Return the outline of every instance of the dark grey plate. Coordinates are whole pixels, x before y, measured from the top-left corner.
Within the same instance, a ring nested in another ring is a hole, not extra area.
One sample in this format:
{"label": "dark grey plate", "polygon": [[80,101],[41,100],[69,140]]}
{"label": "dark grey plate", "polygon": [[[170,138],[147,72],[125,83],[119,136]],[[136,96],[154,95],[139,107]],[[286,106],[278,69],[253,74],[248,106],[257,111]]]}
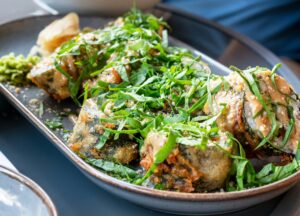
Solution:
{"label": "dark grey plate", "polygon": [[[202,194],[191,194],[174,192],[160,191],[155,190],[133,185],[120,181],[98,171],[85,163],[66,146],[63,135],[60,130],[53,131],[46,127],[43,122],[47,119],[51,119],[59,113],[66,112],[66,108],[76,113],[78,108],[69,100],[58,103],[50,98],[42,91],[33,86],[28,88],[21,88],[21,93],[17,93],[15,88],[7,85],[0,85],[1,92],[43,133],[54,143],[57,148],[61,151],[88,177],[98,185],[115,194],[136,203],[153,209],[175,213],[190,214],[210,214],[228,212],[246,208],[277,196],[291,187],[300,177],[298,173],[282,181],[266,186],[240,192],[224,193]],[[174,10],[161,6],[152,11],[163,16],[168,20],[173,30],[171,35],[207,55],[205,58],[216,72],[221,73],[226,73],[226,68],[214,60],[216,60],[226,65],[232,64],[242,67],[258,65],[269,67],[280,61],[274,55],[260,46],[248,39],[242,37],[208,21]],[[0,56],[10,52],[27,54],[34,43],[40,30],[57,17],[49,16],[43,17],[34,17],[12,22],[4,25],[0,27],[0,41],[1,45]],[[103,18],[83,16],[81,19],[81,26],[101,27],[109,20]],[[299,93],[298,78],[285,66],[281,68],[280,72],[296,89]],[[63,119],[64,127],[71,130],[73,125],[72,121],[67,117]],[[42,101],[44,109],[43,115],[39,115],[39,107]],[[32,103],[32,99],[37,99],[38,103]],[[182,45],[181,43],[174,41],[177,45]],[[213,60],[207,56],[213,57]]]}

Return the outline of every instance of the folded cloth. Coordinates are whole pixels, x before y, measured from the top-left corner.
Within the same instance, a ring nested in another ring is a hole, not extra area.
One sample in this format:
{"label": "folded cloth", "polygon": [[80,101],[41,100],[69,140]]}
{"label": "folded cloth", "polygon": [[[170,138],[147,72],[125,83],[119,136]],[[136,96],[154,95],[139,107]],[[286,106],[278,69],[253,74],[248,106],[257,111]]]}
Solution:
{"label": "folded cloth", "polygon": [[0,166],[2,166],[10,169],[14,171],[18,172],[18,170],[16,168],[4,154],[0,151]]}

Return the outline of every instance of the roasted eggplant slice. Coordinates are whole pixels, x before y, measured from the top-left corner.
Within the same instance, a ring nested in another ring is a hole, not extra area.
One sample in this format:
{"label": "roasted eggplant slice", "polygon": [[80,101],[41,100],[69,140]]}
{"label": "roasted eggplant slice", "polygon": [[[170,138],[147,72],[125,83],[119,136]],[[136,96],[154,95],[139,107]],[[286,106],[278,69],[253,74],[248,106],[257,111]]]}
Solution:
{"label": "roasted eggplant slice", "polygon": [[[288,83],[281,77],[264,68],[257,68],[256,70],[243,72],[239,73],[233,72],[224,79],[229,83],[230,87],[229,91],[223,87],[220,91],[213,96],[213,108],[218,110],[221,104],[227,104],[226,110],[217,120],[218,125],[222,130],[231,132],[239,138],[242,143],[249,143],[254,150],[261,142],[261,141],[271,133],[273,124],[269,116],[273,114],[276,121],[276,128],[273,134],[267,143],[278,149],[288,153],[296,153],[298,146],[298,142],[300,139],[300,126],[299,99]],[[207,103],[204,110],[207,113],[211,113]],[[249,81],[243,73],[248,73],[247,77],[251,76],[253,80]],[[249,84],[250,81],[254,83]],[[256,88],[254,91],[252,88]]]}
{"label": "roasted eggplant slice", "polygon": [[[254,73],[254,77],[258,80],[256,81],[263,99],[269,108],[274,114],[277,122],[277,127],[273,137],[270,141],[271,146],[289,153],[293,153],[295,154],[298,148],[298,142],[300,139],[300,124],[299,105],[299,101],[295,93],[287,82],[283,78],[278,75],[274,74],[271,71],[262,69]],[[246,100],[244,108],[245,120],[249,126],[250,129],[261,139],[271,133],[272,127],[272,122],[271,122],[267,112],[263,109],[262,104],[257,97],[254,98],[252,93],[249,90],[246,94]]]}
{"label": "roasted eggplant slice", "polygon": [[[127,164],[134,160],[138,157],[138,145],[128,138],[130,137],[123,136],[122,139],[114,140],[110,137],[106,137],[105,128],[113,128],[116,126],[110,123],[101,123],[101,119],[108,117],[109,111],[107,110],[103,112],[99,110],[96,99],[88,99],[82,108],[72,134],[68,142],[69,147],[75,152],[79,154],[82,158],[93,158],[104,159],[108,160],[115,161],[122,164]],[[100,145],[101,139],[108,139]]]}
{"label": "roasted eggplant slice", "polygon": [[[192,192],[211,191],[223,187],[228,174],[231,168],[231,160],[228,154],[232,153],[232,146],[227,143],[227,138],[225,134],[221,133],[219,137],[214,141],[210,140],[205,149],[200,149],[196,147],[179,144],[178,143],[164,163],[161,163],[156,169],[150,179],[153,184],[163,184],[165,189],[186,192]],[[152,165],[154,156],[161,147],[166,143],[167,139],[166,135],[161,132],[152,131],[147,136],[141,151],[142,159],[140,163],[147,171]]]}

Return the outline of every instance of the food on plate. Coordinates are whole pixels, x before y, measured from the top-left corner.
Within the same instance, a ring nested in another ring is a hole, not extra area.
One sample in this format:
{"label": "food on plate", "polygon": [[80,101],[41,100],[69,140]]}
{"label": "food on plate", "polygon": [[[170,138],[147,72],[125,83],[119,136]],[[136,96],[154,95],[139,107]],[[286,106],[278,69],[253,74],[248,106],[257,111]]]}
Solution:
{"label": "food on plate", "polygon": [[[104,29],[86,33],[82,32],[64,44],[49,56],[44,59],[29,73],[28,78],[38,86],[44,89],[53,97],[58,100],[62,100],[71,96],[75,100],[82,83],[87,78],[91,78],[89,73],[94,72],[98,72],[99,76],[94,76],[89,83],[97,82],[97,80],[103,80],[118,83],[123,79],[127,79],[127,75],[130,71],[130,65],[124,64],[117,67],[109,67],[109,65],[119,61],[125,62],[138,53],[137,50],[143,41],[144,42],[155,44],[160,36],[158,31],[162,31],[163,24],[157,23],[158,26],[154,26],[155,29],[152,31],[133,26],[129,29],[123,24],[127,22],[129,26],[131,21],[128,16],[125,20],[121,17],[114,22],[112,22]],[[154,25],[154,23],[142,21],[141,25]],[[115,51],[112,55],[111,44],[115,42]],[[58,21],[60,24],[65,18]],[[150,37],[152,41],[146,41]],[[72,86],[68,89],[68,84]],[[125,57],[124,53],[128,53]],[[137,30],[135,34],[132,33]],[[100,69],[103,71],[97,71]]]}
{"label": "food on plate", "polygon": [[72,150],[78,154],[85,158],[92,157],[98,159],[103,159],[112,160],[119,163],[123,164],[127,164],[134,160],[138,158],[138,144],[133,141],[129,136],[123,135],[120,139],[116,140],[109,138],[109,134],[104,130],[107,128],[113,128],[116,126],[112,123],[107,122],[101,123],[101,119],[105,119],[110,118],[111,110],[107,109],[103,112],[98,109],[97,100],[92,98],[87,100],[83,106],[81,110],[77,121],[74,127],[73,132],[69,140],[69,145]]}
{"label": "food on plate", "polygon": [[49,24],[46,28],[42,30],[38,36],[37,43],[40,47],[43,54],[46,55],[53,52],[58,47],[63,43],[69,40],[80,33],[79,18],[77,14],[73,13],[69,13],[69,14],[62,18],[63,19],[56,20]]}
{"label": "food on plate", "polygon": [[[53,59],[49,58],[44,58],[46,59],[41,60],[30,72],[26,77],[30,80],[40,88],[44,89],[47,93],[57,100],[62,100],[69,97],[70,96],[68,80],[67,77],[57,70],[53,63]],[[75,70],[73,70],[73,60],[69,60],[68,58],[68,62],[62,66],[63,68],[68,69],[70,68],[69,72],[72,77],[76,78],[77,74]]]}
{"label": "food on plate", "polygon": [[[81,108],[79,115],[67,144],[77,154],[88,163],[112,176],[131,183],[159,189],[192,193],[241,190],[265,185],[286,177],[299,170],[300,150],[299,151],[300,129],[299,100],[298,96],[284,78],[276,74],[277,65],[271,70],[261,67],[246,68],[244,71],[231,66],[231,73],[226,76],[215,75],[206,63],[186,49],[170,45],[168,38],[169,25],[162,19],[135,9],[100,29],[79,32],[78,19],[75,14],[68,15],[45,28],[39,36],[38,44],[50,54],[43,57],[41,61],[33,67],[27,77],[40,88],[44,89],[54,99],[60,101],[71,97]],[[257,166],[255,161],[259,161],[264,165]]]}
{"label": "food on plate", "polygon": [[[209,140],[205,147],[200,148],[197,146],[182,144],[189,140],[184,137],[178,140],[171,152],[164,161],[157,166],[151,177],[151,181],[157,185],[162,185],[166,189],[170,189],[185,192],[199,192],[215,190],[223,187],[231,168],[232,159],[225,153],[231,153],[233,147],[231,142],[224,133],[220,133]],[[141,149],[141,166],[145,168],[145,170],[149,170],[153,164],[156,155],[163,146],[167,143],[169,138],[164,131],[151,131],[148,134]],[[171,128],[176,129],[182,129],[180,124],[176,124]],[[182,130],[181,133],[188,133],[188,130]]]}
{"label": "food on plate", "polygon": [[221,90],[213,96],[213,100],[212,109],[209,109],[209,104],[207,103],[204,109],[206,113],[211,113],[213,109],[219,110],[220,104],[228,104],[226,110],[217,120],[217,124],[222,130],[230,132],[234,134],[244,143],[248,145],[253,149],[262,146],[267,142],[274,148],[289,153],[296,154],[298,147],[298,143],[300,139],[300,125],[299,100],[298,96],[287,82],[282,77],[271,71],[265,68],[258,67],[242,71],[238,70],[230,74],[223,79],[226,81],[227,87],[223,85]]}
{"label": "food on plate", "polygon": [[22,85],[30,83],[28,82],[30,81],[25,78],[35,64],[40,60],[40,58],[36,56],[29,56],[26,58],[22,55],[15,56],[12,52],[11,54],[4,56],[0,58],[0,82],[8,82],[15,85]]}

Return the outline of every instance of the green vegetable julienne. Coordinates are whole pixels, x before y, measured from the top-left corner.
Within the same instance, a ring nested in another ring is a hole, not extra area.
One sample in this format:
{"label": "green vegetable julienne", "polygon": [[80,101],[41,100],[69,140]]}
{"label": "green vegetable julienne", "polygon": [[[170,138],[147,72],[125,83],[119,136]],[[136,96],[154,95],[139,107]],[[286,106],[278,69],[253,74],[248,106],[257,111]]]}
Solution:
{"label": "green vegetable julienne", "polygon": [[139,174],[135,171],[127,167],[110,161],[106,161],[101,159],[96,159],[88,158],[84,160],[93,166],[110,173],[112,173],[118,176],[125,178],[127,178],[127,180],[130,180],[139,177]]}
{"label": "green vegetable julienne", "polygon": [[104,146],[107,140],[109,139],[110,133],[108,130],[105,130],[105,131],[100,137],[98,142],[95,147],[95,148],[99,150],[100,149]]}
{"label": "green vegetable julienne", "polygon": [[48,118],[45,122],[46,125],[51,129],[56,129],[63,128],[62,119],[61,117],[56,117],[50,120]]}
{"label": "green vegetable julienne", "polygon": [[[292,162],[285,165],[280,166],[273,165],[275,164],[270,163],[264,166],[260,171],[256,172],[250,160],[246,158],[245,152],[241,144],[231,135],[230,136],[235,143],[239,145],[239,150],[237,155],[230,155],[234,160],[230,176],[231,176],[228,180],[226,186],[227,190],[230,191],[241,190],[249,188],[258,187],[263,185],[272,183],[280,180],[300,170],[300,142],[298,142],[298,149],[295,157]],[[233,177],[235,181],[230,181],[231,177]]]}
{"label": "green vegetable julienne", "polygon": [[271,77],[270,76],[273,86],[274,86],[276,90],[286,97],[286,101],[288,99],[294,101],[295,101],[295,98],[294,98],[289,95],[282,92],[278,87],[275,80],[276,76],[279,76],[276,73],[276,72],[281,66],[281,64],[279,63],[277,64],[273,67]]}
{"label": "green vegetable julienne", "polygon": [[168,138],[164,146],[159,149],[154,156],[154,161],[153,163],[147,172],[143,177],[143,178],[137,180],[136,183],[137,184],[141,184],[153,173],[157,166],[165,160],[169,155],[175,146],[176,144],[176,138],[177,136],[175,132],[171,130],[170,130],[168,134],[167,135]]}

